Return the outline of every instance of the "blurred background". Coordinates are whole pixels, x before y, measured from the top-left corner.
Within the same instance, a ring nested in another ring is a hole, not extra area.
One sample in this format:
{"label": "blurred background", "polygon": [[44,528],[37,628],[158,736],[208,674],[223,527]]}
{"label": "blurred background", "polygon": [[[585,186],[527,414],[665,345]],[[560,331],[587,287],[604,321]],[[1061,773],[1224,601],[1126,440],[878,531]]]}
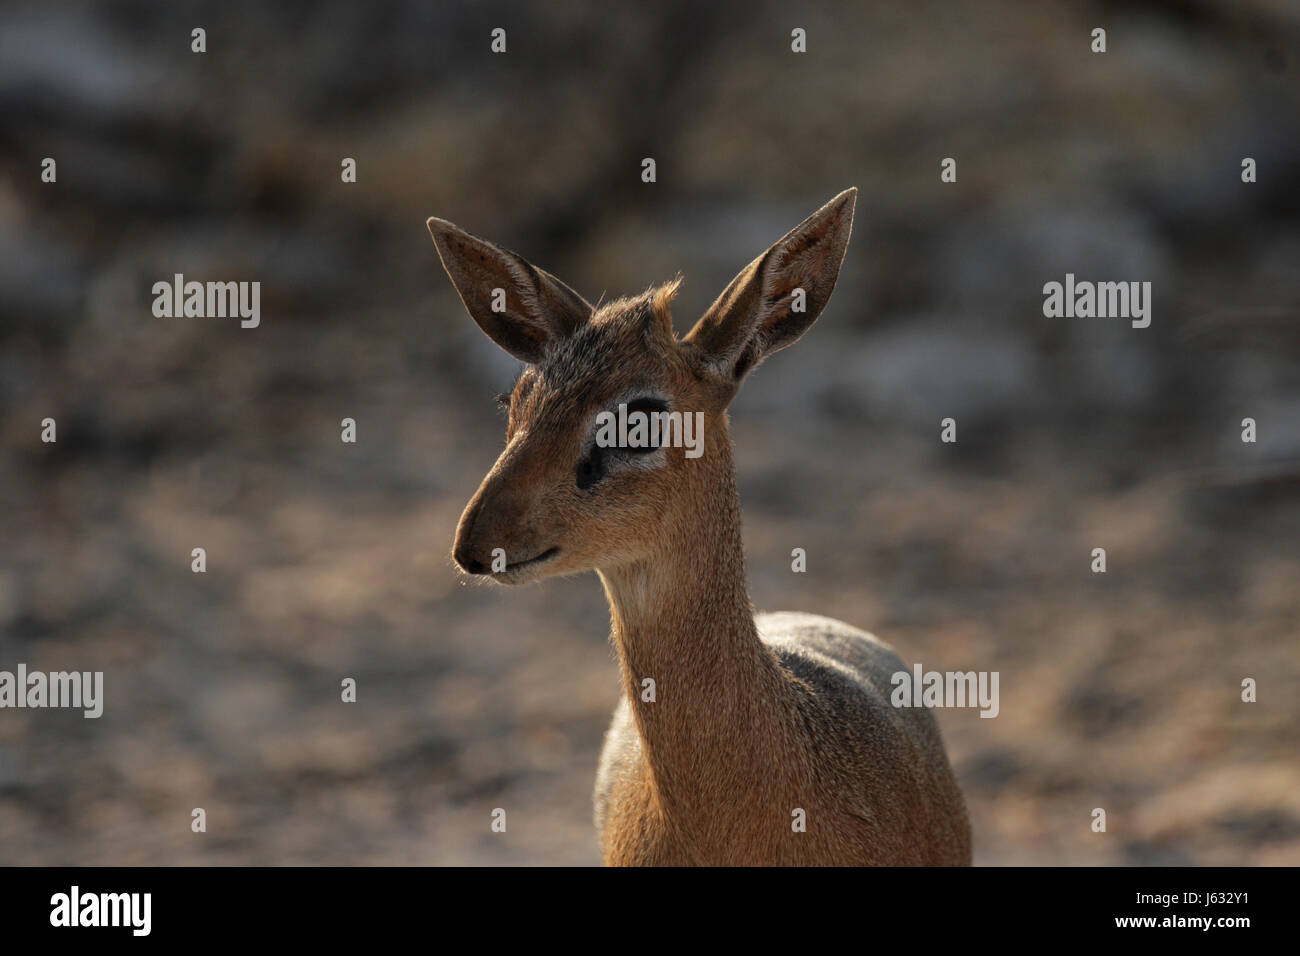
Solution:
{"label": "blurred background", "polygon": [[[939,712],[984,864],[1297,864],[1300,850],[1300,5],[1282,0],[1150,2],[610,3],[7,3],[0,10],[0,669],[104,670],[106,712],[0,711],[0,864],[588,864],[599,862],[589,803],[601,736],[620,689],[604,600],[594,575],[517,590],[465,585],[448,556],[458,515],[505,441],[494,399],[518,371],[470,322],[438,262],[423,221],[433,213],[518,251],[595,301],[685,273],[676,319],[682,334],[739,268],[841,188],[859,186],[856,227],[837,293],[813,332],[759,369],[732,407],[752,598],[759,609],[817,610],[873,631],[928,668],[1001,672],[1001,715]],[[1044,319],[1041,286],[1066,275],[1153,283],[1151,328],[1116,319]],[[180,272],[191,280],[260,280],[262,321],[153,317],[151,286]],[[790,573],[790,548],[808,549],[808,574]],[[1242,678],[1259,681],[1259,703],[1240,702]],[[1107,548],[1108,573],[1090,573],[1092,548]],[[508,833],[489,832],[494,807],[508,809]],[[957,420],[958,443],[939,443],[943,417]],[[358,703],[340,703],[342,678],[357,679]],[[1108,833],[1090,832],[1092,808],[1108,810]],[[942,158],[957,159],[957,183],[939,182]],[[341,418],[357,420],[357,444],[340,442]],[[44,417],[57,419],[57,445],[39,441]],[[207,549],[207,574],[190,572],[192,548]],[[207,30],[207,53],[190,53],[192,28]],[[42,158],[57,159],[57,183],[40,182]],[[1257,160],[1258,183],[1241,183],[1242,158]],[[207,834],[190,832],[193,807],[207,810]],[[507,54],[489,52],[493,28],[506,29]],[[1242,418],[1258,421],[1258,443],[1241,442]],[[342,158],[357,160],[357,183],[340,182]],[[790,52],[793,28],[807,30],[807,54]],[[641,182],[642,158],[657,160],[657,183]],[[1089,52],[1099,25],[1109,52]]]}

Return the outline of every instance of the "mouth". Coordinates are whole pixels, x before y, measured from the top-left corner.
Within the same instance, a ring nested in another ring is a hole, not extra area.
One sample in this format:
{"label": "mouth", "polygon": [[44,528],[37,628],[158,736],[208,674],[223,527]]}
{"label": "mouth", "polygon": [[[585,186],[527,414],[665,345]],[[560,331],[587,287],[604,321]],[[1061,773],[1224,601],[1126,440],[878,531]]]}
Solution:
{"label": "mouth", "polygon": [[559,551],[558,547],[552,547],[531,558],[520,561],[508,562],[506,570],[504,573],[508,574],[525,568],[538,566],[552,559]]}

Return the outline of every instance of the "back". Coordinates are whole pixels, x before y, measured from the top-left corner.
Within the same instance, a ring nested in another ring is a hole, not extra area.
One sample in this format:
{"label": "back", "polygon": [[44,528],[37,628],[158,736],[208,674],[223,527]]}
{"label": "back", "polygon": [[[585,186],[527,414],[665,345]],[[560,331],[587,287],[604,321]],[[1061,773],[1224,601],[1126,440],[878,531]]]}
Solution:
{"label": "back", "polygon": [[[754,616],[760,637],[790,679],[787,685],[797,718],[804,768],[786,789],[775,781],[772,798],[779,805],[773,819],[788,819],[789,807],[805,807],[809,821],[808,833],[778,841],[768,862],[892,865],[969,865],[971,858],[969,825],[963,800],[947,759],[933,714],[926,708],[895,708],[889,702],[892,674],[908,669],[894,651],[874,636],[833,619],[810,614],[782,612]],[[633,817],[650,813],[642,748],[626,697],[621,698],[605,740],[594,796],[596,830],[604,834],[613,803],[620,799],[635,806]]]}
{"label": "back", "polygon": [[934,715],[928,708],[895,708],[890,702],[893,674],[911,671],[891,647],[870,634],[832,618],[797,612],[776,612],[755,615],[759,636],[792,675],[811,689],[799,696],[798,707],[815,743],[815,762],[823,786],[835,788],[848,806],[858,805],[882,826],[882,838],[894,847],[886,863],[970,864],[970,833],[964,802],[951,769]]}

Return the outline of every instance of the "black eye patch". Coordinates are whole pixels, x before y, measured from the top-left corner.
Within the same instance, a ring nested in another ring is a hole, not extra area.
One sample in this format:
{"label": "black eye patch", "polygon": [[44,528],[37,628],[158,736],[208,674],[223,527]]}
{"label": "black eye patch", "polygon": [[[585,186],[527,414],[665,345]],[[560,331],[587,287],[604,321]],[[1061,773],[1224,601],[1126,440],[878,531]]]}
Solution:
{"label": "black eye patch", "polygon": [[590,452],[579,461],[575,470],[575,480],[578,488],[582,490],[590,489],[605,476],[607,469],[605,450],[598,446],[593,446]]}
{"label": "black eye patch", "polygon": [[[656,452],[660,446],[656,444],[603,447],[597,444],[592,447],[589,452],[580,459],[575,468],[575,481],[579,489],[584,490],[590,489],[608,474],[610,458],[618,456],[638,456]],[[668,411],[668,404],[659,398],[643,397],[627,402],[627,415],[638,412],[650,415]]]}

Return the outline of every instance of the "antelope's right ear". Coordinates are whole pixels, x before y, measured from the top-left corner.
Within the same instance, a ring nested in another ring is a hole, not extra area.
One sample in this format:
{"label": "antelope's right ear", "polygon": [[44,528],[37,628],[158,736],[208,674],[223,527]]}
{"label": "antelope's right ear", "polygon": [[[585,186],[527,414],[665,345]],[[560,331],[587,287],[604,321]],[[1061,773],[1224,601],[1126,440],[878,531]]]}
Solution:
{"label": "antelope's right ear", "polygon": [[833,198],[741,271],[685,338],[707,371],[738,387],[745,375],[770,354],[793,343],[813,324],[831,297],[844,259],[852,227],[857,189],[849,188]]}
{"label": "antelope's right ear", "polygon": [[442,262],[471,317],[496,344],[519,360],[529,364],[538,364],[550,343],[569,335],[589,319],[594,309],[580,295],[558,279],[515,254],[470,234],[449,222],[431,216],[427,224]]}

